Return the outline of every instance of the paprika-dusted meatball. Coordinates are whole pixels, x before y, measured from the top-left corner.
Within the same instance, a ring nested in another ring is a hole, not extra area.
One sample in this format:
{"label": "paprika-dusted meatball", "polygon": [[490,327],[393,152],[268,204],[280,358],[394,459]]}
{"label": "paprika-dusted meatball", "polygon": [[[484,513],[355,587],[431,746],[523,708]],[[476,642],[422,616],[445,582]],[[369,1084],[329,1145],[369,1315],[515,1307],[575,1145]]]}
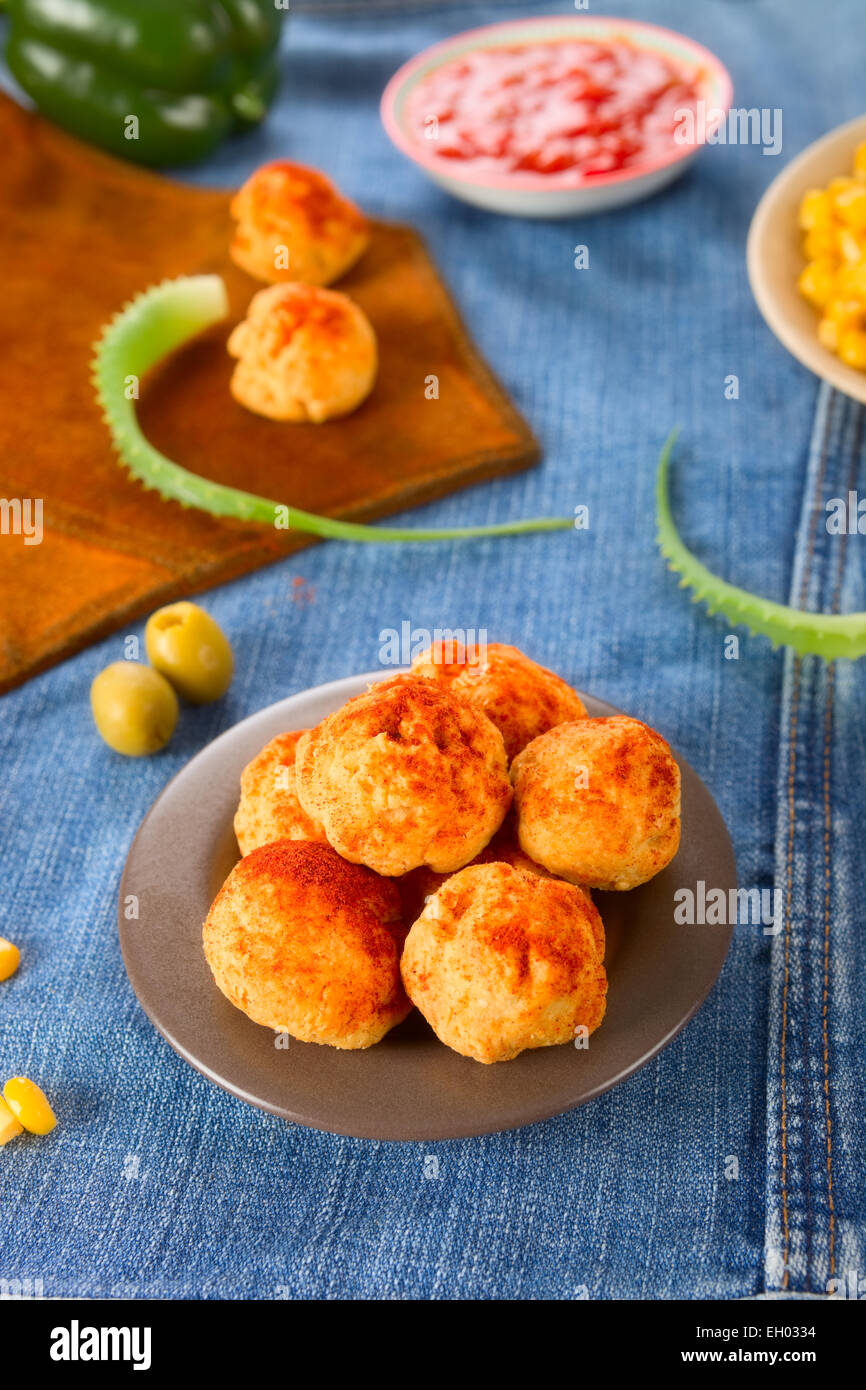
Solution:
{"label": "paprika-dusted meatball", "polygon": [[431,681],[403,675],[372,685],[299,740],[296,765],[298,798],[306,814],[323,824],[329,843],[349,861],[365,864],[382,874],[397,876],[425,864],[439,873],[462,868],[486,845],[503,820],[512,798],[501,734],[481,712]]}
{"label": "paprika-dusted meatball", "polygon": [[270,741],[242,771],[240,802],[234,820],[234,830],[243,856],[259,846],[281,839],[327,842],[323,828],[302,810],[296,794],[295,760],[297,743],[303,731],[296,731],[280,735]]}
{"label": "paprika-dusted meatball", "polygon": [[581,1026],[592,1032],[604,1017],[607,984],[605,970],[597,946],[597,911],[587,896],[575,886],[499,863],[469,866],[451,877],[429,900],[408,934],[400,966],[407,993],[442,1042],[463,1055],[485,1063],[510,1060],[526,1049],[561,1044],[572,1040]]}
{"label": "paprika-dusted meatball", "polygon": [[303,284],[270,286],[254,295],[248,307],[246,319],[237,324],[228,339],[227,351],[238,360],[230,381],[231,394],[242,405],[253,412],[278,421],[322,423],[355,410],[372,390],[377,372],[378,352],[375,334],[363,310],[345,295]]}
{"label": "paprika-dusted meatball", "polygon": [[[402,876],[398,882],[403,908],[404,923],[409,927],[417,919],[427,902],[452,875],[434,873],[431,869],[422,867]],[[552,877],[547,870],[529,858],[517,845],[500,839],[501,833],[472,861],[472,865],[483,863],[504,863],[514,868],[546,878]],[[599,956],[603,960],[606,947],[604,926],[600,915],[596,913],[593,919],[593,929]],[[581,884],[574,885],[592,902],[590,890]]]}
{"label": "paprika-dusted meatball", "polygon": [[341,195],[326,176],[314,169],[282,159],[262,166],[248,179],[232,200],[230,211],[237,224],[229,252],[235,263],[254,277],[269,283],[301,281],[314,285],[326,285],[339,278],[356,262],[369,245],[369,230],[365,217],[351,201]]}
{"label": "paprika-dusted meatball", "polygon": [[495,643],[482,647],[464,647],[457,642],[437,642],[413,661],[413,673],[442,683],[480,708],[501,731],[510,762],[534,737],[561,723],[586,716],[586,709],[576,692],[554,673],[532,661],[516,647]]}
{"label": "paprika-dusted meatball", "polygon": [[[475,858],[474,863],[504,863],[516,869],[545,878],[554,878],[541,864],[533,860],[517,844],[501,842],[498,838]],[[592,916],[591,927],[600,959],[604,959],[606,944],[605,932],[601,915],[596,911]],[[589,887],[580,883],[570,883],[571,887],[576,887],[592,905],[592,895]]]}
{"label": "paprika-dusted meatball", "polygon": [[533,741],[514,761],[512,772],[518,818],[518,838],[524,851],[555,875],[599,889],[628,890],[650,879],[674,858],[680,839],[680,773],[667,742],[647,725],[626,716],[586,718],[558,726]]}
{"label": "paprika-dusted meatball", "polygon": [[401,923],[399,895],[394,885],[361,866],[346,863],[329,846],[301,841],[280,841],[255,849],[235,866],[213,903],[203,929],[203,948],[215,981],[222,993],[255,1022],[303,1041],[357,1050],[375,1044],[411,1010],[400,980],[399,961],[405,934]]}

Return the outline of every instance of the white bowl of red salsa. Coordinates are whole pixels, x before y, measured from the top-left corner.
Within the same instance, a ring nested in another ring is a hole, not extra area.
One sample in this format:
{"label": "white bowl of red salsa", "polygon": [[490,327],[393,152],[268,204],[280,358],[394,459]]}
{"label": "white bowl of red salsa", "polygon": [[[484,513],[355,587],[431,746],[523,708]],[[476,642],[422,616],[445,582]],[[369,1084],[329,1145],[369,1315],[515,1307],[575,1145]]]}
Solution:
{"label": "white bowl of red salsa", "polygon": [[443,188],[460,199],[495,212],[530,217],[573,216],[602,211],[648,196],[681,174],[731,105],[732,87],[728,72],[715,56],[686,36],[647,23],[574,15],[506,21],[456,35],[422,52],[398,70],[386,87],[381,104],[382,121],[391,140]]}

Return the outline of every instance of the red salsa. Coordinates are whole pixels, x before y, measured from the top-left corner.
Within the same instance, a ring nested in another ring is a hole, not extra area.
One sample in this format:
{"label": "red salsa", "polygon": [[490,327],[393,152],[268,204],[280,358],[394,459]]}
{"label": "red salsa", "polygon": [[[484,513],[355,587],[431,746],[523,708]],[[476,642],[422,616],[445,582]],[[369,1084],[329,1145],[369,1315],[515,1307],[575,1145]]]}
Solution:
{"label": "red salsa", "polygon": [[699,94],[699,83],[663,55],[618,39],[612,41],[558,40],[525,45],[474,50],[431,71],[409,95],[406,112],[409,131],[437,159],[479,174],[564,176],[571,182],[651,163],[678,149],[675,134],[684,110],[695,110]]}

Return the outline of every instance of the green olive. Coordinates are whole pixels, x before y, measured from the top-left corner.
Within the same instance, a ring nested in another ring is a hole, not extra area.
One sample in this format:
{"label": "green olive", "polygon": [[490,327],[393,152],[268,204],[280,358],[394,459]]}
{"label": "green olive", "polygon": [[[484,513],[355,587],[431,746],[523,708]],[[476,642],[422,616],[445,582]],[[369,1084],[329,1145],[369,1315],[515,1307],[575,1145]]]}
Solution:
{"label": "green olive", "polygon": [[147,655],[153,667],[167,678],[181,696],[193,703],[206,703],[222,696],[230,685],[233,673],[233,658],[231,646],[215,620],[205,611],[193,603],[183,601],[158,609],[148,621],[145,632]]}
{"label": "green olive", "polygon": [[159,751],[168,743],[176,726],[179,710],[177,698],[169,682],[158,672],[142,664],[129,661],[120,661],[109,666],[96,676],[91,687],[90,697],[94,722],[103,740],[115,751],[128,756],[143,756]]}

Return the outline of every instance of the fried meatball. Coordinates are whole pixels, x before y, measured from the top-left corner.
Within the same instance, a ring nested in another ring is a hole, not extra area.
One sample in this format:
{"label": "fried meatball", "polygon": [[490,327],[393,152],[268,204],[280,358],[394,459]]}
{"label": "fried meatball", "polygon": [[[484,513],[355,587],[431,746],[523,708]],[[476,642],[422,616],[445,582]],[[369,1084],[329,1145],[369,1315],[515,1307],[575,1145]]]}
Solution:
{"label": "fried meatball", "polygon": [[374,1044],[407,1015],[411,1007],[400,982],[399,961],[405,934],[401,925],[399,895],[394,885],[362,867],[346,863],[327,845],[301,841],[280,841],[255,849],[235,866],[213,903],[203,929],[203,948],[215,981],[221,992],[253,1021],[306,1042],[325,1044],[342,1049],[362,1049]]}
{"label": "fried meatball", "polygon": [[424,864],[438,872],[449,872],[464,866],[486,845],[503,820],[512,797],[501,734],[480,711],[431,682],[403,674],[373,685],[302,737],[297,748],[297,790],[302,809],[323,825],[329,842],[348,860],[367,865],[382,874],[398,876]]}
{"label": "fried meatball", "polygon": [[518,839],[524,851],[555,875],[600,889],[627,890],[649,880],[674,858],[680,839],[680,773],[667,742],[647,725],[625,716],[584,719],[559,726],[534,740],[515,760],[511,770],[518,816]]}
{"label": "fried meatball", "polygon": [[344,294],[301,284],[275,285],[255,293],[248,307],[247,317],[234,328],[228,340],[227,351],[238,360],[230,381],[230,392],[239,403],[255,413],[280,421],[320,423],[352,412],[370,394],[377,374],[378,352],[375,334],[363,310]]}
{"label": "fried meatball", "polygon": [[313,841],[327,843],[323,827],[304,813],[297,798],[295,768],[296,747],[303,730],[279,735],[270,741],[242,771],[240,801],[234,820],[234,830],[243,856],[259,846],[280,839]]}
{"label": "fried meatball", "polygon": [[559,724],[585,717],[586,709],[576,692],[554,673],[532,661],[516,647],[495,643],[482,647],[464,647],[459,642],[437,642],[416,658],[412,666],[413,673],[442,683],[480,708],[502,733],[509,762],[535,737]]}
{"label": "fried meatball", "polygon": [[370,243],[367,220],[352,202],[340,194],[328,178],[316,170],[283,159],[262,166],[246,182],[231,201],[230,212],[237,224],[229,252],[236,264],[255,278],[271,283],[301,281],[315,285],[327,285],[340,277],[357,261]]}
{"label": "fried meatball", "polygon": [[[545,878],[556,877],[540,864],[532,859],[517,844],[495,840],[475,858],[474,863],[504,863],[514,868]],[[606,946],[605,932],[600,912],[593,913],[591,927],[600,959],[604,958]],[[571,882],[570,886],[576,887],[592,903],[592,895],[589,887],[583,883]]]}
{"label": "fried meatball", "polygon": [[[454,875],[434,873],[430,868],[422,867],[402,876],[398,881],[403,910],[404,922],[409,928],[421,913],[429,899]],[[467,867],[478,864],[501,863],[544,878],[554,877],[542,866],[531,859],[515,844],[500,840],[498,835]],[[595,942],[600,959],[604,958],[606,946],[605,930],[601,916],[596,911],[592,924]],[[572,884],[577,888],[592,902],[591,890],[582,884]]]}
{"label": "fried meatball", "polygon": [[569,1042],[580,1025],[593,1032],[603,1019],[607,986],[605,970],[597,949],[597,911],[586,895],[570,884],[523,871],[501,862],[467,867],[447,880],[428,902],[408,934],[400,966],[406,991],[441,1041],[459,1053],[484,1063],[511,1060],[524,1050]]}

